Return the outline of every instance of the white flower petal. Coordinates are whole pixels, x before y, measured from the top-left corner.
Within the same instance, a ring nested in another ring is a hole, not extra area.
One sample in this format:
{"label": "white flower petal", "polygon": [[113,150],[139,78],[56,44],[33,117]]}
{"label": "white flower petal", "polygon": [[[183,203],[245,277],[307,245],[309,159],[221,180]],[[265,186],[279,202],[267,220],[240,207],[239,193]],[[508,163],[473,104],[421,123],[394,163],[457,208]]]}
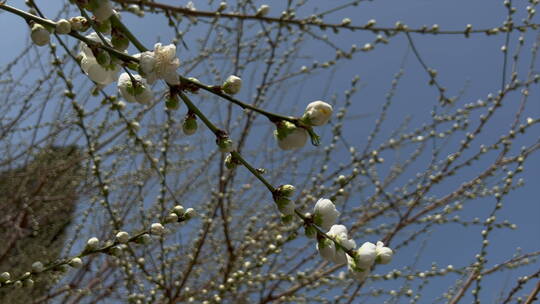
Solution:
{"label": "white flower petal", "polygon": [[356,261],[356,265],[361,268],[364,269],[368,269],[372,266],[375,261],[377,255],[376,250],[376,245],[372,243],[368,242],[365,242],[357,251]]}
{"label": "white flower petal", "polygon": [[315,223],[325,230],[330,229],[336,222],[340,214],[331,200],[322,198],[323,199],[319,199],[315,205],[314,210]]}
{"label": "white flower petal", "polygon": [[323,125],[327,123],[331,117],[333,112],[333,109],[331,105],[325,102],[321,101],[314,101],[309,104],[306,108],[303,118],[304,122],[305,122],[313,126],[319,126]]}

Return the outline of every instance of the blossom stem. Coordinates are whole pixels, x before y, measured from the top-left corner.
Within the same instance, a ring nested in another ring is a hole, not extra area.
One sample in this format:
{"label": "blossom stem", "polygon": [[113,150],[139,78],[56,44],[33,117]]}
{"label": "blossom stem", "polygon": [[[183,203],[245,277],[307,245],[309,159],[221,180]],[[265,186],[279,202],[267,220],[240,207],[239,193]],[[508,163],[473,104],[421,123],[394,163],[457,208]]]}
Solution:
{"label": "blossom stem", "polygon": [[282,120],[288,121],[298,125],[299,119],[295,117],[290,116],[286,116],[270,112],[257,107],[247,103],[241,101],[231,96],[221,92],[217,90],[213,87],[202,83],[197,81],[193,81],[187,78],[180,76],[182,81],[183,82],[187,82],[200,88],[206,91],[210,92],[223,98],[239,106],[244,109],[249,109],[266,116],[269,120],[273,122],[277,121]]}

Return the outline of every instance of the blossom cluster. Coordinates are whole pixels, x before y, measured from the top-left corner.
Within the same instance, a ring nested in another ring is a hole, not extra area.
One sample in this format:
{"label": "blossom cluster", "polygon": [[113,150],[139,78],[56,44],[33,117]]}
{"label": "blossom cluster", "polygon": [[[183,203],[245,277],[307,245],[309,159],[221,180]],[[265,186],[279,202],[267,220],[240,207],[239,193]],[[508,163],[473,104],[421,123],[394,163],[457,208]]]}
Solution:
{"label": "blossom cluster", "polygon": [[385,264],[390,262],[394,253],[389,247],[385,247],[383,242],[378,242],[374,244],[370,242],[365,242],[356,251],[356,242],[348,237],[348,231],[345,225],[336,224],[340,214],[331,200],[322,198],[316,202],[311,219],[314,224],[326,231],[325,235],[318,232],[318,230],[312,227],[305,230],[308,237],[317,237],[317,242],[316,247],[320,254],[324,259],[337,264],[342,264],[347,263],[349,271],[355,277],[361,281],[365,280],[368,276],[374,263]]}

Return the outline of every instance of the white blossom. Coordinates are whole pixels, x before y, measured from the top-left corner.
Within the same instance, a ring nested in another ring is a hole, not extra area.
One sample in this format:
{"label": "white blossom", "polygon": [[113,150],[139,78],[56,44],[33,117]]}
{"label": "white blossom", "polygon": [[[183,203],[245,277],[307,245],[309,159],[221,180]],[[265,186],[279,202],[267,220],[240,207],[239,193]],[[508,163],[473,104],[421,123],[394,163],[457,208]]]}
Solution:
{"label": "white blossom", "polygon": [[[81,67],[85,73],[89,76],[90,79],[99,84],[105,86],[117,80],[116,76],[121,68],[118,65],[111,63],[105,66],[100,65],[97,60],[93,53],[91,48],[85,43],[81,43],[80,47],[81,51],[80,55],[82,56],[81,63]],[[102,42],[98,35],[95,32],[85,37],[88,39],[97,42]],[[106,42],[110,43],[109,39],[105,38]]]}
{"label": "white blossom", "polygon": [[356,263],[354,259],[352,257],[348,256],[347,255],[348,268],[349,272],[360,282],[362,282],[368,277],[370,273],[370,269],[362,269],[358,268]]}
{"label": "white blossom", "polygon": [[335,243],[331,240],[324,238],[317,242],[316,247],[320,254],[324,259],[332,262],[335,258],[336,250]]}
{"label": "white blossom", "polygon": [[385,247],[383,242],[379,241],[378,241],[376,245],[376,262],[382,264],[387,264],[391,261],[393,256],[393,252],[391,248],[387,247]]}
{"label": "white blossom", "polygon": [[[354,240],[348,238],[348,233],[347,228],[343,225],[333,225],[327,233],[327,235],[331,237],[336,241],[344,248],[347,250],[355,249],[356,245]],[[333,262],[334,261],[337,264],[347,263],[347,254],[343,249],[336,246],[336,250]]]}
{"label": "white blossom", "polygon": [[141,104],[147,104],[153,99],[153,94],[146,81],[139,75],[132,75],[137,82],[137,86],[134,86],[131,78],[128,73],[122,73],[118,79],[118,90],[127,102],[137,102]]}
{"label": "white blossom", "polygon": [[240,91],[242,84],[242,79],[239,77],[234,75],[230,75],[225,81],[222,86],[222,90],[226,93],[232,95],[236,94]]}
{"label": "white blossom", "polygon": [[316,202],[314,209],[314,223],[319,226],[325,230],[327,230],[335,224],[340,214],[337,210],[333,202],[328,199],[321,198]]}
{"label": "white blossom", "polygon": [[172,85],[179,84],[179,78],[176,71],[180,65],[180,61],[176,56],[176,46],[172,44],[164,46],[160,43],[156,43],[154,47],[154,51],[147,51],[133,56],[140,59],[140,71],[143,77],[152,85],[157,79],[163,79],[168,83]]}
{"label": "white blossom", "polygon": [[10,280],[11,276],[9,272],[4,272],[0,274],[0,283],[2,283],[6,281]]}
{"label": "white blossom", "polygon": [[273,132],[278,142],[279,147],[284,150],[298,149],[304,146],[306,142],[308,137],[308,133],[305,129],[296,127],[293,123],[287,121],[283,121],[276,131]]}
{"label": "white blossom", "polygon": [[330,119],[333,112],[333,109],[331,105],[325,102],[321,101],[316,101],[309,103],[302,118],[302,119],[306,124],[314,126],[320,126],[326,124]]}
{"label": "white blossom", "polygon": [[356,252],[356,259],[355,259],[357,267],[363,269],[370,269],[370,268],[374,263],[376,259],[377,255],[376,246],[375,244],[369,242],[365,242]]}
{"label": "white blossom", "polygon": [[41,24],[35,23],[32,27],[30,36],[34,44],[41,46],[47,45],[50,41],[50,34],[48,30],[43,26]]}

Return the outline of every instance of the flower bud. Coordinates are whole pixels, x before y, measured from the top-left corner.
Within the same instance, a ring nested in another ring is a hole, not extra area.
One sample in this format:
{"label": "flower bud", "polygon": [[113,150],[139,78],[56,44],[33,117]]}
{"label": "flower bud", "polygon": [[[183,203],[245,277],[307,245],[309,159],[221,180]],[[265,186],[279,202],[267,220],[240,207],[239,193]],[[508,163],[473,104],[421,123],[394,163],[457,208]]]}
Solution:
{"label": "flower bud", "polygon": [[172,212],[176,214],[178,216],[183,216],[185,212],[185,210],[183,206],[181,205],[177,205],[173,208]]}
{"label": "flower bud", "polygon": [[10,280],[11,276],[9,272],[4,272],[0,274],[0,283],[3,283],[9,280]]}
{"label": "flower bud", "polygon": [[238,164],[236,160],[235,160],[231,154],[228,154],[225,159],[224,164],[225,162],[225,167],[230,170],[232,170],[236,168]]}
{"label": "flower bud", "polygon": [[106,20],[113,15],[114,11],[111,2],[108,0],[95,0],[95,5],[91,10],[93,13],[95,17],[98,22],[102,22]]}
{"label": "flower bud", "polygon": [[293,185],[288,184],[286,185],[282,185],[277,188],[278,194],[278,195],[286,197],[290,197],[293,196],[296,189]]}
{"label": "flower bud", "polygon": [[265,4],[264,4],[260,6],[256,13],[256,16],[262,17],[266,16],[269,12],[270,10],[270,6]]}
{"label": "flower bud", "polygon": [[120,243],[126,243],[128,242],[130,237],[128,233],[124,231],[121,231],[116,234],[116,240]]}
{"label": "flower bud", "polygon": [[393,255],[393,251],[389,247],[385,247],[383,242],[378,241],[376,247],[376,262],[380,264],[388,264],[392,259]]}
{"label": "flower bud", "polygon": [[130,12],[140,17],[143,17],[144,15],[144,11],[142,10],[141,9],[139,5],[135,4],[130,4],[127,9]]}
{"label": "flower bud", "polygon": [[325,102],[321,101],[316,101],[309,103],[302,118],[302,121],[307,124],[313,126],[319,126],[323,125],[327,123],[331,117],[333,110],[332,106]]}
{"label": "flower bud", "polygon": [[221,152],[226,153],[232,152],[234,149],[233,141],[229,138],[228,137],[225,137],[217,139],[217,144]]}
{"label": "flower bud", "polygon": [[179,108],[180,104],[179,100],[176,94],[167,94],[166,100],[165,103],[167,109],[172,110],[176,110]]}
{"label": "flower bud", "polygon": [[31,35],[30,35],[32,40],[36,45],[41,46],[47,45],[50,41],[50,34],[48,30],[43,26],[41,24],[35,23],[32,27],[31,31]]}
{"label": "flower bud", "polygon": [[56,22],[55,32],[58,34],[67,34],[71,32],[71,24],[68,20],[64,19],[61,19]]}
{"label": "flower bud", "polygon": [[196,216],[196,212],[193,208],[190,208],[186,209],[186,211],[183,216],[184,216],[185,220],[188,220]]}
{"label": "flower bud", "polygon": [[69,266],[73,267],[74,268],[80,268],[82,265],[82,260],[80,258],[76,257],[72,259],[68,262]]}
{"label": "flower bud", "polygon": [[286,197],[278,197],[274,200],[277,206],[279,211],[285,216],[294,214],[295,206],[293,201]]}
{"label": "flower bud", "polygon": [[32,270],[33,272],[38,273],[42,272],[44,269],[44,267],[42,263],[43,262],[37,261],[32,264]]}
{"label": "flower bud", "polygon": [[308,133],[305,129],[296,127],[293,123],[287,121],[283,121],[278,124],[277,130],[274,131],[274,134],[278,142],[279,147],[284,150],[298,149],[304,146],[306,142],[308,137]]}
{"label": "flower bud", "polygon": [[225,10],[227,7],[227,3],[225,2],[220,2],[219,6],[217,10],[217,11],[221,11],[220,12]]}
{"label": "flower bud", "polygon": [[92,251],[97,249],[99,245],[99,239],[95,237],[91,237],[87,242],[86,246],[86,250]]}
{"label": "flower bud", "polygon": [[149,234],[145,233],[143,234],[137,238],[136,238],[135,242],[139,244],[149,244],[151,242],[151,238]]}
{"label": "flower bud", "polygon": [[32,288],[34,285],[34,281],[32,279],[28,278],[29,279],[25,279],[22,283],[23,283],[24,287],[28,288]]}
{"label": "flower bud", "polygon": [[150,232],[155,235],[160,235],[164,234],[165,230],[165,229],[161,223],[153,223],[150,228]]}
{"label": "flower bud", "polygon": [[147,104],[151,101],[153,97],[153,93],[149,87],[145,79],[138,75],[133,75],[133,81],[128,73],[122,73],[118,79],[118,89],[121,95],[129,102],[136,102],[142,104]]}
{"label": "flower bud", "polygon": [[226,93],[232,95],[233,95],[239,92],[241,88],[242,84],[242,79],[237,76],[233,75],[230,75],[225,81],[222,86],[222,90]]}
{"label": "flower bud", "polygon": [[179,217],[178,216],[176,213],[172,213],[168,214],[165,218],[165,222],[168,223],[174,223],[178,222]]}
{"label": "flower bud", "polygon": [[190,135],[194,134],[197,130],[197,121],[195,115],[191,115],[188,113],[185,118],[182,126],[184,134],[189,136]]}

